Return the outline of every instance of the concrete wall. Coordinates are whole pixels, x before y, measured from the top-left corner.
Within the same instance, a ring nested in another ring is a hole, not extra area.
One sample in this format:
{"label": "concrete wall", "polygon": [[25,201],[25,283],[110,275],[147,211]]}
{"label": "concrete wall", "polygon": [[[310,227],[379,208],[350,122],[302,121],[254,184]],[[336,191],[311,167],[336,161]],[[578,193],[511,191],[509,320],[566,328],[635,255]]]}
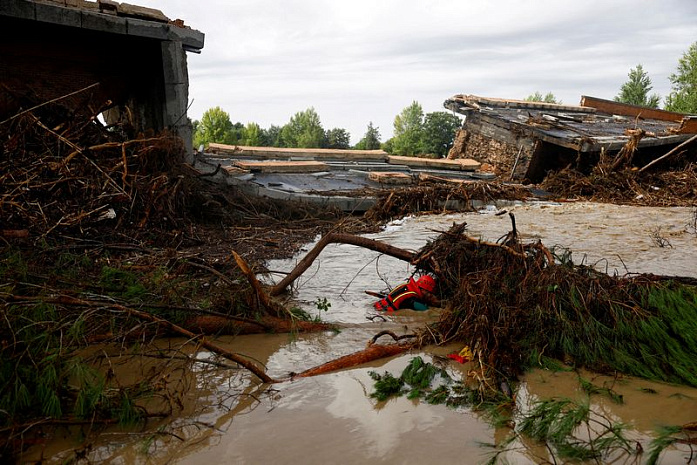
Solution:
{"label": "concrete wall", "polygon": [[[109,118],[127,117],[137,131],[159,131],[168,127],[181,136],[191,156],[191,125],[186,113],[188,102],[188,75],[185,49],[197,50],[203,47],[203,33],[168,22],[119,16],[116,11],[102,12],[96,2],[82,2],[83,8],[73,8],[54,3],[44,3],[25,0],[0,0],[0,120],[13,115],[29,101],[47,101],[98,84],[61,102],[78,111],[96,112],[107,107],[113,108]],[[111,2],[109,7],[117,8],[118,4]]]}

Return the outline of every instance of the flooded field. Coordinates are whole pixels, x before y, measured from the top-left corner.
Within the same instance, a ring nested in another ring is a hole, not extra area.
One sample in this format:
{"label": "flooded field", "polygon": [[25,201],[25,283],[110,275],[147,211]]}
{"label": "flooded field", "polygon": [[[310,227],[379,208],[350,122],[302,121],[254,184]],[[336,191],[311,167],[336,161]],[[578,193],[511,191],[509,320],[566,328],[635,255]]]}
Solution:
{"label": "flooded field", "polygon": [[[469,409],[430,405],[402,398],[379,403],[370,397],[373,383],[368,373],[372,370],[399,373],[415,354],[434,361],[460,347],[437,347],[342,372],[277,384],[262,390],[245,371],[200,367],[187,394],[185,413],[173,423],[158,424],[152,429],[124,434],[114,430],[93,442],[87,454],[92,461],[108,463],[243,464],[442,464],[486,462],[488,450],[480,444],[500,442],[510,431],[496,428]],[[406,263],[349,245],[330,245],[297,283],[294,305],[344,328],[339,332],[305,335],[265,335],[220,338],[218,342],[234,352],[248,355],[265,364],[271,376],[281,378],[363,348],[373,335],[385,328],[404,335],[438,317],[437,308],[424,312],[403,311],[383,318],[374,318],[373,298],[365,290],[381,291],[407,278],[412,271]],[[694,210],[689,208],[645,208],[583,203],[531,204],[501,207],[514,214],[523,241],[541,240],[547,247],[557,246],[571,249],[575,262],[593,265],[611,274],[642,273],[697,277],[697,235],[694,230]],[[632,438],[647,447],[656,427],[697,421],[697,390],[623,377],[611,378],[585,373],[596,384],[610,386],[625,397],[623,406],[595,397],[593,407],[609,418],[630,425]],[[511,229],[510,218],[493,207],[479,213],[409,218],[388,226],[383,232],[369,237],[415,251],[454,223],[467,222],[469,235],[493,242]],[[521,406],[533,399],[557,396],[580,397],[577,374],[535,371],[524,377],[516,397]],[[61,463],[81,442],[71,431],[42,450],[47,463]],[[511,463],[544,463],[545,451],[534,444],[518,443],[505,457]],[[271,271],[288,272],[301,256],[268,264]],[[666,455],[661,463],[686,463],[687,452],[679,450]],[[455,376],[462,376],[463,366],[449,362],[447,369]],[[326,298],[332,306],[325,312],[317,302]],[[210,355],[202,351],[197,357],[205,361]]]}

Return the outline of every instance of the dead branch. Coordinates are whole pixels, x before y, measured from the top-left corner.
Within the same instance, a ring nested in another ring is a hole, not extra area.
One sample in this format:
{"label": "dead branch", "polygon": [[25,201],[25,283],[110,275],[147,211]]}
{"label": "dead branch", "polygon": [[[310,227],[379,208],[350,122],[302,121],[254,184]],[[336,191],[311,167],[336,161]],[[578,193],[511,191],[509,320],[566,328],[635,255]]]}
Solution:
{"label": "dead branch", "polygon": [[211,342],[204,337],[196,334],[171,322],[155,316],[149,313],[130,308],[119,304],[86,300],[69,296],[61,295],[62,296],[48,298],[27,296],[9,296],[9,299],[16,301],[38,301],[49,303],[97,308],[102,308],[107,307],[122,311],[143,320],[149,321],[155,323],[161,327],[186,337],[190,343],[195,343],[223,357],[240,365],[248,370],[258,377],[263,383],[275,383],[279,381],[268,376],[265,371],[250,361],[219,346]]}
{"label": "dead branch", "polygon": [[[286,310],[279,304],[275,302],[265,293],[256,277],[254,273],[244,259],[233,250],[232,254],[238,266],[242,272],[247,278],[250,284],[254,290],[259,300],[268,313],[278,316],[282,315]],[[272,292],[271,295],[275,295]]]}
{"label": "dead branch", "polygon": [[388,335],[392,337],[394,341],[398,341],[404,339],[415,338],[418,336],[414,335],[407,335],[397,336],[394,332],[387,330],[383,330],[378,333],[374,336],[373,337],[369,343],[369,346],[375,343],[380,337],[384,335]]}
{"label": "dead branch", "polygon": [[284,292],[287,287],[306,271],[321,252],[329,243],[340,243],[358,246],[372,250],[406,261],[411,262],[417,255],[413,252],[409,251],[375,240],[355,235],[338,233],[331,233],[322,237],[315,246],[298,264],[290,273],[271,289],[270,295],[275,296]]}
{"label": "dead branch", "polygon": [[680,144],[665,154],[658,158],[650,162],[643,167],[639,171],[640,173],[659,162],[669,157],[681,149],[690,144],[697,141],[697,135],[694,136]]}

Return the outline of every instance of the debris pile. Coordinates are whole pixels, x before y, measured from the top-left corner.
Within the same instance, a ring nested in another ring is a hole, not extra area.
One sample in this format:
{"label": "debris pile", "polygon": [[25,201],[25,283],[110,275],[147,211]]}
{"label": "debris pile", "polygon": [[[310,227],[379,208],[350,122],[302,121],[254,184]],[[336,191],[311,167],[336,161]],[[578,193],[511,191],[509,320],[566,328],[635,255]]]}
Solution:
{"label": "debris pile", "polygon": [[601,372],[618,372],[656,380],[697,386],[697,321],[694,317],[697,306],[697,280],[688,278],[670,278],[645,275],[626,277],[611,276],[572,262],[570,252],[563,250],[549,250],[539,242],[520,244],[513,222],[513,230],[496,243],[486,243],[466,235],[466,225],[462,223],[454,226],[420,251],[414,262],[418,268],[437,275],[448,303],[439,321],[424,334],[425,342],[440,343],[459,341],[470,346],[489,370],[490,379],[511,380],[526,368],[539,365],[550,358]]}
{"label": "debris pile", "polygon": [[530,191],[518,185],[508,185],[497,182],[474,182],[454,186],[438,184],[430,186],[412,187],[381,192],[376,203],[364,216],[370,221],[380,223],[418,213],[438,213],[452,211],[475,211],[475,207],[472,203],[473,199],[485,203],[500,200],[523,200],[533,197]]}
{"label": "debris pile", "polygon": [[629,169],[604,173],[596,169],[591,173],[587,175],[572,168],[566,168],[559,171],[550,173],[541,184],[541,188],[561,198],[568,199],[582,199],[590,201],[663,207],[668,206],[693,206],[697,197],[697,164],[691,163],[680,169],[650,173],[638,173]]}

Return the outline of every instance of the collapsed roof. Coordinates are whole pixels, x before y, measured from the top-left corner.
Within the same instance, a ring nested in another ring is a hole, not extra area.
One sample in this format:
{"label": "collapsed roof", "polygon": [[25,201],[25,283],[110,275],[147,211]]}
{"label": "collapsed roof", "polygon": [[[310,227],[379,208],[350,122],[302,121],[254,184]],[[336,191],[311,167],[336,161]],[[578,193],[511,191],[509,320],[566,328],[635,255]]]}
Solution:
{"label": "collapsed roof", "polygon": [[687,140],[697,132],[697,116],[640,107],[592,97],[583,96],[579,106],[481,97],[472,95],[455,95],[444,103],[445,107],[466,117],[462,130],[449,157],[465,157],[495,165],[500,175],[504,174],[513,179],[523,179],[538,183],[548,171],[566,166],[572,161],[588,166],[596,163],[600,151],[613,152],[618,151],[641,130],[641,135],[637,148],[649,157]]}

